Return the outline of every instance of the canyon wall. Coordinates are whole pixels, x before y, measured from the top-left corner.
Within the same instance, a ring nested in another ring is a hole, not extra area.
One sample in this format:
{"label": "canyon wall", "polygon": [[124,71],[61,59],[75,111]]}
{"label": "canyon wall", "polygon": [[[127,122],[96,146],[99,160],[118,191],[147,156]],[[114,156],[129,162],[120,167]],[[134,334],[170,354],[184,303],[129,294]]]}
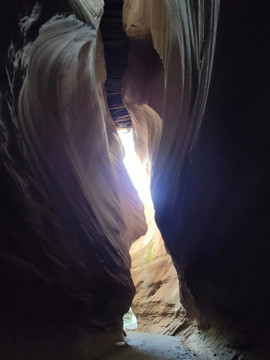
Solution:
{"label": "canyon wall", "polygon": [[209,321],[226,324],[225,327],[236,330],[236,337],[242,337],[250,346],[258,341],[267,342],[269,338],[268,324],[269,320],[269,245],[269,143],[267,139],[269,125],[268,112],[269,45],[264,40],[269,31],[269,24],[265,11],[270,8],[265,2],[263,7],[253,1],[237,2],[223,1],[221,4],[212,81],[203,124],[197,144],[191,156],[185,181],[183,201],[180,208],[181,220],[172,228],[165,217],[160,220],[166,228],[163,235],[176,262],[182,265],[182,269],[187,285],[191,290],[197,306]]}
{"label": "canyon wall", "polygon": [[[76,15],[55,15],[60,10],[52,2],[22,4],[15,2],[6,15],[10,22],[2,32],[6,31],[6,38],[1,50],[1,249],[1,332],[0,341],[1,355],[8,359],[40,359],[56,356],[60,359],[69,356],[94,356],[95,352],[104,352],[117,341],[122,339],[122,317],[129,307],[135,291],[131,277],[129,249],[132,242],[147,231],[142,205],[123,165],[121,144],[114,124],[109,114],[104,95],[104,85],[106,74],[102,43],[98,28],[98,24],[102,14],[103,1],[95,1],[82,15],[78,9]],[[74,9],[67,2],[65,10],[72,13]],[[83,2],[78,2],[79,10]]]}
{"label": "canyon wall", "polygon": [[145,212],[148,225],[148,230],[146,234],[133,243],[130,252],[132,261],[131,272],[133,281],[136,288],[136,293],[132,303],[132,311],[136,314],[138,326],[138,331],[170,335],[175,335],[188,326],[188,321],[185,310],[180,301],[178,276],[170,256],[165,249],[164,242],[155,222],[153,205],[150,203],[145,206]]}
{"label": "canyon wall", "polygon": [[[23,2],[14,0],[8,2],[6,12],[1,11],[0,126],[1,221],[0,276],[2,287],[0,302],[1,315],[0,336],[1,355],[8,360],[79,357],[88,358],[107,350],[122,337],[122,316],[128,309],[136,291],[131,278],[129,249],[132,243],[146,232],[143,207],[122,163],[123,153],[105,89],[106,67],[99,26],[104,4],[102,0],[34,1]],[[155,0],[124,0],[123,25],[129,40],[128,64],[123,78],[121,106],[126,107],[133,125],[136,150],[152,175],[152,192],[157,224],[177,271],[177,276],[161,242],[156,247],[162,256],[162,279],[170,284],[167,299],[161,299],[158,284],[153,283],[153,298],[176,323],[168,331],[172,334],[182,329],[182,324],[198,327],[205,338],[210,327],[255,346],[269,338],[269,240],[269,159],[268,132],[269,62],[266,55],[270,52],[266,36],[269,32],[267,4],[261,5],[252,0],[232,2],[228,0],[219,1]],[[136,281],[136,271],[142,271],[146,257],[137,253],[134,243],[134,277],[137,288],[144,285]],[[180,283],[180,298],[185,310],[178,303],[177,277]],[[138,290],[135,307],[145,299]],[[162,311],[153,309],[156,320]],[[106,1],[113,5],[119,1]]]}
{"label": "canyon wall", "polygon": [[[208,94],[213,62],[219,7],[219,1],[199,2],[193,1],[159,1],[157,6],[157,1],[125,0],[123,14],[126,32],[131,41],[128,66],[126,72],[123,85],[123,97],[133,123],[135,144],[142,161],[150,159],[152,175],[152,193],[156,214],[157,224],[164,238],[166,246],[170,250],[172,246],[171,231],[176,237],[175,242],[179,241],[177,237],[182,220],[182,200],[191,153],[200,128]],[[181,268],[185,264],[176,257],[182,252],[176,248],[172,250],[178,252],[176,256],[171,252],[173,259],[177,259],[178,269],[181,285],[181,301],[187,310],[190,318],[199,316],[198,310],[194,304],[190,289],[186,285],[184,273],[181,274]]]}
{"label": "canyon wall", "polygon": [[[269,255],[269,217],[268,213],[269,193],[269,149],[267,138],[268,130],[267,81],[269,74],[268,60],[269,46],[265,42],[269,29],[266,13],[267,3],[259,4],[252,1],[240,2],[221,1],[220,14],[218,10],[219,2],[172,2],[160,1],[157,7],[155,1],[127,1],[124,10],[124,21],[127,33],[131,39],[130,61],[126,76],[136,93],[124,84],[127,107],[134,118],[135,139],[141,151],[140,157],[145,160],[149,145],[148,140],[152,130],[156,139],[161,139],[158,149],[152,147],[152,192],[156,213],[156,220],[167,248],[177,269],[180,280],[180,297],[190,319],[199,329],[197,340],[207,336],[215,338],[230,334],[231,345],[236,349],[234,355],[215,353],[222,358],[238,356],[244,348],[257,348],[259,343],[265,343],[269,337],[268,325],[269,283],[268,259]],[[144,60],[143,50],[132,57],[132,47],[143,49],[150,43],[156,51],[155,58],[159,56],[162,67],[158,71],[154,61]],[[132,75],[135,70],[131,70],[134,57],[147,71],[143,81]],[[154,111],[155,116],[148,116],[143,126],[140,120],[146,117],[148,105]],[[187,330],[184,336],[191,337],[190,346],[197,339]],[[207,96],[210,78],[212,83],[207,101]],[[215,61],[213,62],[216,33]],[[210,353],[208,358],[214,358],[214,352]],[[223,330],[212,332],[215,327]],[[162,132],[158,128],[160,120]],[[143,92],[135,89],[144,88]],[[265,358],[262,353],[258,358]],[[201,123],[203,113],[205,120]],[[151,75],[156,72],[153,80]]]}

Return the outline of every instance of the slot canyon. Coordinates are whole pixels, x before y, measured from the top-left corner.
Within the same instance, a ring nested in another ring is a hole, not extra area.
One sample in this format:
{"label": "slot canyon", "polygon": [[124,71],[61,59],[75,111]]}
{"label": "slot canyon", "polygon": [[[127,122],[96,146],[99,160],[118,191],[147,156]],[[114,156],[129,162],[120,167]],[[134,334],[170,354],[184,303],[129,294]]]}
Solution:
{"label": "slot canyon", "polygon": [[[0,179],[1,183],[0,222],[0,360],[72,360],[117,359],[114,354],[120,354],[119,359],[135,359],[266,360],[270,358],[268,344],[270,337],[270,144],[269,100],[270,96],[269,1],[259,0],[10,0],[1,5],[0,22]],[[164,334],[183,346],[183,357],[160,353],[151,357],[131,357],[132,345],[128,340],[133,333],[148,346],[155,335],[161,349]],[[132,144],[136,150],[133,156],[145,181],[139,190],[129,174],[134,165],[127,155]],[[123,332],[123,317],[131,307],[139,323],[136,332]]]}

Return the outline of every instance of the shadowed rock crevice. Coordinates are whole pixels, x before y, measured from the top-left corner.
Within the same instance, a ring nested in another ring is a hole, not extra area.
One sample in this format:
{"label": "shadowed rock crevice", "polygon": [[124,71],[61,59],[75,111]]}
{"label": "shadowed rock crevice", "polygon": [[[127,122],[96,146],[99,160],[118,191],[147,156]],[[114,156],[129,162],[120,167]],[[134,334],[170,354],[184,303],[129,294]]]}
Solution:
{"label": "shadowed rock crevice", "polygon": [[129,40],[124,31],[122,18],[123,4],[123,0],[113,0],[105,2],[104,11],[101,22],[100,27],[104,49],[104,53],[105,57],[107,74],[105,85],[107,100],[111,116],[118,128],[131,128],[132,126],[131,120],[128,112],[122,100],[122,81],[128,62],[129,44]]}

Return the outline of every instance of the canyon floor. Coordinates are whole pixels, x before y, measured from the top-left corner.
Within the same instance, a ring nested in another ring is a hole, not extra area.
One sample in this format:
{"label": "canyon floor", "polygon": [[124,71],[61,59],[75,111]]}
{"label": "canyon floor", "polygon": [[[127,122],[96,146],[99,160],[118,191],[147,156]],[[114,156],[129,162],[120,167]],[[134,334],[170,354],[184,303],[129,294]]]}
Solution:
{"label": "canyon floor", "polygon": [[149,334],[145,333],[131,332],[129,331],[127,335],[126,342],[125,346],[121,347],[115,352],[109,356],[108,356],[103,360],[178,360],[188,360],[199,359],[191,354],[189,350],[187,350],[179,340],[180,339],[170,336]]}

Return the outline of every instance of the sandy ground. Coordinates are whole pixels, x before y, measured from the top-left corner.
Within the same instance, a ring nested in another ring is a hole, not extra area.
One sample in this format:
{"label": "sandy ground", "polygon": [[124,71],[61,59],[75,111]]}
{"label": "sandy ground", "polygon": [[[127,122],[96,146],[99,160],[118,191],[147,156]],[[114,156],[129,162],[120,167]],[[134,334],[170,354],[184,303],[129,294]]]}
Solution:
{"label": "sandy ground", "polygon": [[193,356],[183,345],[179,340],[180,339],[170,336],[149,334],[145,333],[132,332],[128,332],[126,340],[127,345],[118,349],[114,354],[109,355],[103,360],[178,360],[192,360],[197,359],[199,360],[197,356]]}

